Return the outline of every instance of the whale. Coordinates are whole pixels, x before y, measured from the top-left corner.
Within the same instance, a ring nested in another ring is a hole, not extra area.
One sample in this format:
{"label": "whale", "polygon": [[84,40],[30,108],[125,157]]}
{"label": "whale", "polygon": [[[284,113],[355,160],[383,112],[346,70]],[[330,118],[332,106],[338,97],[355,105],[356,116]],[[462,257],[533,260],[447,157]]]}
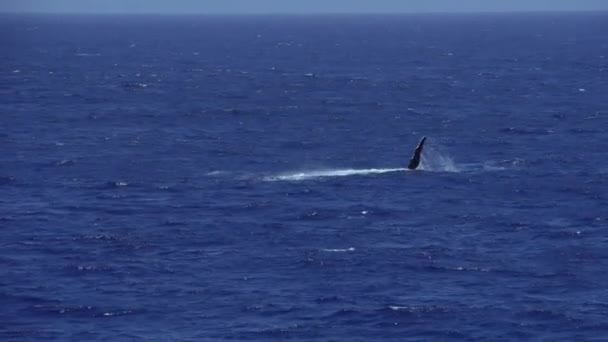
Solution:
{"label": "whale", "polygon": [[423,137],[420,141],[415,150],[414,151],[413,155],[410,160],[408,165],[408,169],[413,170],[417,169],[420,163],[422,153],[424,144],[427,138]]}

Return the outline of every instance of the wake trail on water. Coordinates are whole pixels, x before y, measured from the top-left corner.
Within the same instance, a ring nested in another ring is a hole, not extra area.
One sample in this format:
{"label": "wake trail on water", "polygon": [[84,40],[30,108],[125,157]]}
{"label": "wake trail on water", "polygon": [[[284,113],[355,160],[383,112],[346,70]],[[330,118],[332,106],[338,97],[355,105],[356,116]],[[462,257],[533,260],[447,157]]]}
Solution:
{"label": "wake trail on water", "polygon": [[[241,175],[240,179],[260,179],[264,181],[304,181],[324,178],[388,174],[402,172],[410,172],[415,170],[410,170],[404,167],[394,168],[377,168],[355,169],[351,168],[339,169],[329,169],[303,170],[288,172],[284,172],[271,175],[259,175],[251,174]],[[474,173],[505,170],[509,168],[490,161],[479,163],[471,163],[467,164],[457,163],[447,154],[442,151],[440,147],[426,146],[422,156],[420,165],[416,171],[432,172],[437,173]],[[206,175],[216,177],[234,173],[225,171],[213,171]]]}
{"label": "wake trail on water", "polygon": [[[265,177],[265,181],[297,181],[328,177],[339,177],[361,175],[369,175],[391,173],[396,172],[413,171],[406,168],[371,168],[369,169],[337,169],[309,171],[302,171],[290,173],[286,173]],[[422,157],[421,163],[417,170],[436,172],[460,172],[464,169],[457,165],[452,158],[436,149],[432,147],[426,147]]]}
{"label": "wake trail on water", "polygon": [[340,177],[358,175],[364,175],[388,173],[402,171],[411,171],[405,168],[387,168],[379,169],[374,168],[370,169],[343,169],[329,170],[315,171],[301,172],[287,173],[273,176],[265,177],[265,180],[270,181],[296,181],[303,180],[326,177]]}

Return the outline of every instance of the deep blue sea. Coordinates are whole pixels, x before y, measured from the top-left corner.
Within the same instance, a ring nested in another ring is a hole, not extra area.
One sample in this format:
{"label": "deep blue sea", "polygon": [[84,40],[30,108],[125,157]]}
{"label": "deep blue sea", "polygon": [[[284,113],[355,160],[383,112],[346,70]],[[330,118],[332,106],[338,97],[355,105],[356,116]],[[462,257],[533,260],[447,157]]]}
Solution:
{"label": "deep blue sea", "polygon": [[[66,340],[71,341],[607,341],[608,332],[608,13],[249,16],[188,16],[0,15],[0,339],[4,341]],[[404,170],[420,137],[428,136],[420,170]]]}

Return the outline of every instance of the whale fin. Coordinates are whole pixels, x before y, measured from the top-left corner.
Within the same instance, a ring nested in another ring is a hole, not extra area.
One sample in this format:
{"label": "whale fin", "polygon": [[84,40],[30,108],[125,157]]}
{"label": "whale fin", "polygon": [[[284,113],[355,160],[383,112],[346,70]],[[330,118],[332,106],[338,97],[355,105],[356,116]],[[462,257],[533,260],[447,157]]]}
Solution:
{"label": "whale fin", "polygon": [[421,154],[423,149],[424,144],[427,138],[423,137],[416,148],[412,157],[408,165],[408,169],[413,170],[417,168],[419,166],[421,158]]}

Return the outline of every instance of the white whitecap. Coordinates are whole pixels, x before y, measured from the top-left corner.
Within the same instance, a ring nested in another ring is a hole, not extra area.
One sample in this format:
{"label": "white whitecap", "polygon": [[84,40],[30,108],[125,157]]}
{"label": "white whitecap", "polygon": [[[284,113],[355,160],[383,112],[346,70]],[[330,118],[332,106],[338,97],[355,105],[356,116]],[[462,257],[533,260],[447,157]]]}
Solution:
{"label": "white whitecap", "polygon": [[205,174],[208,176],[218,176],[227,174],[229,172],[225,171],[215,170],[216,171],[211,171]]}
{"label": "white whitecap", "polygon": [[329,252],[350,252],[355,251],[355,248],[353,247],[348,247],[350,248],[342,249],[322,249],[322,251]]}

